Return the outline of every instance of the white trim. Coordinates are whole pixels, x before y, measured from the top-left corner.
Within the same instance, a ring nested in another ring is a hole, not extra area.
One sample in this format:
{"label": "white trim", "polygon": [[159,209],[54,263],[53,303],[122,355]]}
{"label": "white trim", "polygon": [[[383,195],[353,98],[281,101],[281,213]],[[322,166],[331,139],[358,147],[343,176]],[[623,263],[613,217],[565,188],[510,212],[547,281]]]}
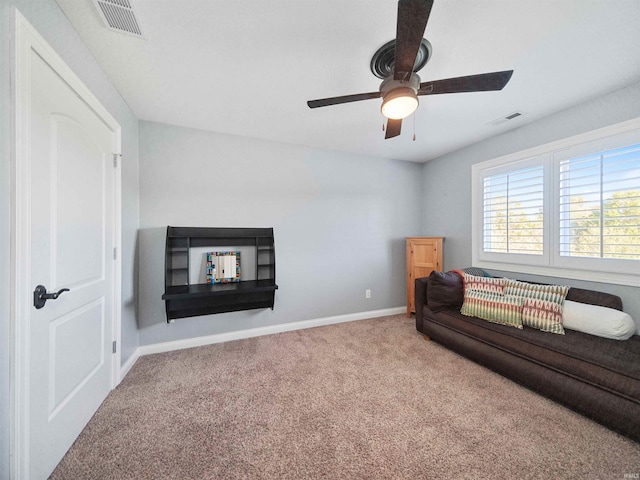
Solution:
{"label": "white trim", "polygon": [[139,346],[121,367],[119,371],[120,376],[118,380],[119,384],[129,372],[136,362],[141,355]]}
{"label": "white trim", "polygon": [[[122,342],[121,331],[122,299],[121,301],[122,279],[122,172],[122,156],[114,167],[114,193],[115,197],[114,214],[114,229],[113,246],[116,250],[117,254],[113,270],[114,280],[114,289],[113,294],[114,298],[112,340],[116,342],[116,353],[112,355],[112,374],[111,389],[113,389],[120,383],[122,376],[120,369],[122,360],[121,349]],[[113,153],[121,156],[121,128],[118,123],[118,126],[114,133],[114,137]]]}
{"label": "white trim", "polygon": [[[506,164],[485,169],[479,169],[477,173],[476,185],[472,192],[477,193],[479,199],[483,196],[482,192],[485,179],[490,176],[533,167],[541,166],[543,170],[543,218],[549,218],[551,214],[551,203],[549,183],[549,174],[552,169],[550,155],[545,154],[532,157],[524,158],[520,161],[510,162]],[[552,236],[546,222],[543,225],[543,252],[539,255],[533,255],[513,253],[499,253],[483,251],[484,239],[479,224],[476,232],[478,244],[477,249],[478,261],[495,262],[508,255],[510,263],[522,265],[548,265],[551,254],[549,241]],[[484,205],[478,201],[475,210],[478,216],[477,221],[484,226]]]}
{"label": "white trim", "polygon": [[475,266],[481,268],[520,273],[586,281],[600,283],[613,284],[640,287],[640,276],[636,275],[619,273],[571,269],[567,269],[555,267],[525,266],[513,264],[494,262],[479,261],[472,264]]}
{"label": "white trim", "polygon": [[11,301],[10,324],[12,339],[10,382],[11,401],[10,454],[10,478],[16,480],[28,477],[28,436],[21,433],[29,431],[28,415],[29,397],[28,393],[29,377],[21,372],[29,372],[29,326],[16,320],[25,317],[24,309],[28,308],[20,296],[22,292],[19,285],[30,284],[29,265],[29,232],[25,230],[25,224],[29,224],[29,218],[18,214],[18,212],[30,212],[29,200],[30,195],[28,183],[22,179],[30,177],[29,163],[17,161],[18,153],[25,150],[22,132],[28,130],[29,119],[27,115],[18,115],[19,111],[28,111],[28,100],[17,85],[24,85],[24,77],[27,73],[18,68],[19,60],[30,46],[24,41],[26,25],[18,19],[23,18],[16,9],[15,16],[12,54],[14,55],[11,72],[12,78],[12,138],[13,148],[11,154],[11,232]]}
{"label": "white trim", "polygon": [[320,318],[274,325],[212,335],[140,346],[132,357],[136,356],[135,361],[140,356],[177,350],[237,340],[309,328],[361,320],[406,313],[406,306],[400,307]]}
{"label": "white trim", "polygon": [[580,134],[551,142],[545,144],[509,154],[472,165],[472,169],[483,170],[516,161],[550,153],[552,151],[559,151],[579,144],[588,142],[602,138],[628,132],[640,128],[640,117],[612,125]]}
{"label": "white trim", "polygon": [[[10,327],[11,335],[11,368],[10,388],[11,392],[10,433],[10,478],[15,479],[29,478],[29,335],[28,314],[33,287],[30,280],[30,206],[29,202],[30,194],[28,182],[30,171],[29,133],[30,83],[29,57],[31,50],[36,51],[94,111],[114,134],[116,152],[120,153],[121,128],[117,122],[83,83],[17,9],[13,8],[12,88],[11,92],[12,108],[11,201],[11,301]],[[119,258],[114,269],[114,318],[113,333],[120,346],[121,286],[121,261]],[[114,227],[115,233],[114,244],[121,250],[121,179],[118,169],[114,184]],[[119,355],[112,355],[112,389],[119,378]]]}

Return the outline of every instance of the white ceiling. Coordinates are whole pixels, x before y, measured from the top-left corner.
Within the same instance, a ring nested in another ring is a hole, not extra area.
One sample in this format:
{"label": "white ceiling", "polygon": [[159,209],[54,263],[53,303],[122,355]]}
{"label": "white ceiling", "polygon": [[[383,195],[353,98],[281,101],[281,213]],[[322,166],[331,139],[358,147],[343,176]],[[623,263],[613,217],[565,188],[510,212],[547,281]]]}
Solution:
{"label": "white ceiling", "polygon": [[[138,118],[151,121],[363,155],[422,162],[640,81],[640,0],[436,0],[424,35],[433,45],[433,57],[419,73],[423,81],[510,69],[515,73],[503,91],[424,96],[415,117],[416,140],[412,142],[413,118],[404,121],[402,136],[384,141],[379,99],[309,110],[307,100],[379,90],[380,81],[369,71],[370,58],[380,46],[395,37],[397,4],[396,0],[272,0],[266,1],[214,0],[130,0],[147,39],[140,39],[105,29],[92,0],[56,0]],[[518,110],[527,114],[496,127],[489,122]]]}

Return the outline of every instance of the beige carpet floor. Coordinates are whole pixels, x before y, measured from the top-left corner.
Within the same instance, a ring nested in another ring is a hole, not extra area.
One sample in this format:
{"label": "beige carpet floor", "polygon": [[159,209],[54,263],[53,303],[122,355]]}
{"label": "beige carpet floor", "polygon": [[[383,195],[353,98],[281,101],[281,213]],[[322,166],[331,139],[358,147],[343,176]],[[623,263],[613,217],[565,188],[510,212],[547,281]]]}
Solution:
{"label": "beige carpet floor", "polygon": [[142,357],[106,400],[54,472],[52,479],[412,479],[469,478],[612,479],[637,478],[640,471],[640,445],[451,352],[416,332],[413,319],[398,315],[291,332]]}

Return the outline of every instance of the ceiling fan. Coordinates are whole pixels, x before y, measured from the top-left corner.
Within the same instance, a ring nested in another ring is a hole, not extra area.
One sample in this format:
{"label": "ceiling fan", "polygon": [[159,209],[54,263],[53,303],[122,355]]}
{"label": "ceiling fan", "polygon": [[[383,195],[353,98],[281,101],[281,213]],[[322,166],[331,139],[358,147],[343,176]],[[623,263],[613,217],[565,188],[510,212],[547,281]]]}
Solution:
{"label": "ceiling fan", "polygon": [[314,108],[382,97],[383,101],[381,108],[382,113],[387,119],[385,139],[398,136],[401,131],[402,119],[412,114],[418,107],[418,96],[452,93],[501,90],[511,78],[513,70],[473,75],[425,82],[421,83],[417,71],[425,65],[429,58],[432,46],[423,37],[434,0],[398,0],[396,39],[386,44],[377,51],[370,64],[373,74],[383,79],[378,92],[363,93],[308,101],[308,107]]}

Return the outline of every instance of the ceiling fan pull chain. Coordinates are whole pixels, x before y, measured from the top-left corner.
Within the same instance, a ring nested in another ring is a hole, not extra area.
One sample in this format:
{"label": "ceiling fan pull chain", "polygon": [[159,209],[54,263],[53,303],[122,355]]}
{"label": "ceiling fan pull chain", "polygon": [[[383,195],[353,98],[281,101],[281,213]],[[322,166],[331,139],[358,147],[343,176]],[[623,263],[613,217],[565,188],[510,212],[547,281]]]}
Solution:
{"label": "ceiling fan pull chain", "polygon": [[413,141],[417,140],[416,139],[415,126],[415,112],[413,115]]}
{"label": "ceiling fan pull chain", "polygon": [[385,123],[384,118],[383,116],[382,125],[382,130],[384,133],[385,129]]}

